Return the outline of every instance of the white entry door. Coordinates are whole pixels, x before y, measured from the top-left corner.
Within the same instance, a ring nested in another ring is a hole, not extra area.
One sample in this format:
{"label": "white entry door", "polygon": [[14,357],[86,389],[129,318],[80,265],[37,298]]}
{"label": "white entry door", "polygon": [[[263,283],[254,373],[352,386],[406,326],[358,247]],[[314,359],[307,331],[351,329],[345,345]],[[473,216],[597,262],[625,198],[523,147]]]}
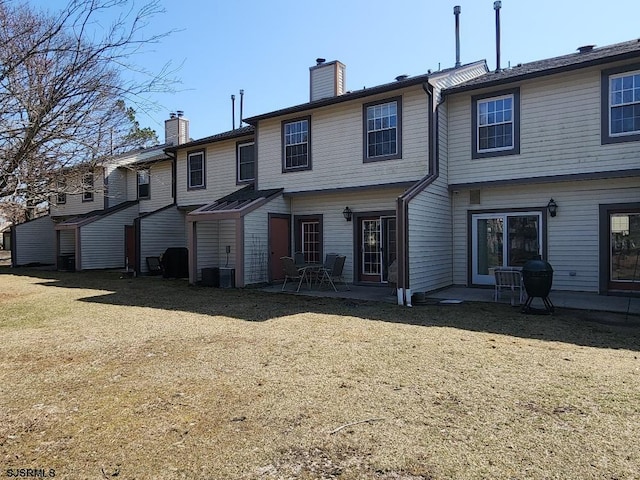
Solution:
{"label": "white entry door", "polygon": [[521,267],[525,262],[542,254],[542,212],[516,212],[512,213],[489,213],[472,215],[472,284],[489,285],[494,283],[493,269],[497,267]]}

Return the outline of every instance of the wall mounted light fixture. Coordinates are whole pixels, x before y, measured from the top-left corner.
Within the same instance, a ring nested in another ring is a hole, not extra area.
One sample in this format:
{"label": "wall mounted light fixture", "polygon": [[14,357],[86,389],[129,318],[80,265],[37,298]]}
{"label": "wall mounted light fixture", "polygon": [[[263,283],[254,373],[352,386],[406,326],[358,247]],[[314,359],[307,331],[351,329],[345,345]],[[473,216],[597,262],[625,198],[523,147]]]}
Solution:
{"label": "wall mounted light fixture", "polygon": [[353,219],[352,218],[353,213],[351,209],[347,206],[346,206],[342,213],[346,221],[349,222]]}
{"label": "wall mounted light fixture", "polygon": [[556,202],[551,198],[548,203],[547,206],[548,211],[551,217],[555,217],[557,214],[558,206]]}

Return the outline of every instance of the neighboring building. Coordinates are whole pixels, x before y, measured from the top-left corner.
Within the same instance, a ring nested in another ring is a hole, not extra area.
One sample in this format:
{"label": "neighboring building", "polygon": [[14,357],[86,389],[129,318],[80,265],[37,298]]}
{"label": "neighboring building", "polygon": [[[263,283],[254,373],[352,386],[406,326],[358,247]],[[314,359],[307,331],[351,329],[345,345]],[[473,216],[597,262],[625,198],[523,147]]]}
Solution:
{"label": "neighboring building", "polygon": [[[344,86],[345,66],[339,62],[320,63],[310,69],[311,102],[246,119],[256,130],[256,175],[254,187],[194,210],[188,215],[191,282],[199,281],[202,269],[216,262],[221,266],[226,246],[231,246],[237,286],[283,279],[280,257],[302,251],[307,262],[322,262],[326,253],[335,252],[347,255],[344,277],[347,281],[365,285],[386,284],[389,266],[400,253],[404,262],[401,271],[424,289],[433,289],[451,284],[451,272],[435,273],[428,270],[429,262],[446,253],[447,246],[435,232],[425,237],[419,226],[430,225],[437,230],[450,228],[438,220],[450,210],[446,183],[438,182],[438,168],[435,156],[437,122],[439,91],[487,72],[485,61],[415,77],[399,77],[392,83],[347,93]],[[409,209],[410,201],[426,195],[428,208]],[[398,239],[420,252],[409,260],[407,245],[398,246]]]}
{"label": "neighboring building", "polygon": [[[608,293],[623,290],[640,290],[640,70],[640,41],[635,40],[601,48],[583,47],[577,53],[521,65],[487,74],[444,91],[448,136],[446,147],[440,149],[441,164],[448,164],[453,230],[450,242],[454,262],[441,267],[453,269],[453,283],[460,285],[483,285],[492,283],[492,267],[521,265],[538,253],[554,267],[553,289]],[[555,203],[558,214],[550,212]]]}
{"label": "neighboring building", "polygon": [[174,203],[175,192],[173,159],[164,153],[164,149],[180,141],[188,139],[188,120],[181,115],[172,114],[170,119],[165,121],[165,144],[143,149],[137,149],[117,156],[101,165],[85,170],[80,165],[77,176],[65,175],[67,181],[78,185],[64,185],[69,193],[60,193],[51,201],[50,214],[43,219],[14,226],[14,250],[11,261],[14,266],[26,265],[35,263],[56,264],[58,268],[68,270],[79,270],[129,267],[140,271],[140,256],[143,245],[140,241],[139,232],[135,227],[138,217],[164,208]]}

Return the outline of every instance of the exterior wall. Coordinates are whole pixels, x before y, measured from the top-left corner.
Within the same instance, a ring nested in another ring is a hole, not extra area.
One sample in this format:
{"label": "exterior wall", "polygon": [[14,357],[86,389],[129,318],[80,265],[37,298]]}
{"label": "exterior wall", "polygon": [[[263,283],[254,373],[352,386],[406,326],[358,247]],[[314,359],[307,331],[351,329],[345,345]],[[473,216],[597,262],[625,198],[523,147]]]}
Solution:
{"label": "exterior wall", "polygon": [[121,167],[119,168],[108,168],[107,171],[108,184],[107,197],[107,207],[115,206],[127,200],[128,198],[127,171],[126,167]]}
{"label": "exterior wall", "polygon": [[[99,168],[94,173],[94,186],[98,191],[94,192],[94,201],[82,202],[83,193],[70,194],[66,194],[66,203],[59,205],[51,204],[50,215],[54,217],[59,216],[70,216],[82,214],[97,210],[102,210],[104,207],[104,174],[103,169]],[[69,181],[69,188],[81,192],[81,175]]]}
{"label": "exterior wall", "polygon": [[[169,161],[152,164],[150,168],[150,199],[141,199],[139,203],[141,213],[151,212],[173,203],[172,190],[172,163]],[[134,196],[133,200],[137,199],[137,175],[135,171],[131,171],[130,175],[134,180]]]}
{"label": "exterior wall", "polygon": [[138,205],[134,204],[130,207],[119,211],[88,224],[80,227],[81,243],[82,248],[81,255],[81,270],[111,268],[123,268],[125,263],[125,225],[132,225],[138,214]]}
{"label": "exterior wall", "polygon": [[140,218],[139,226],[140,232],[140,273],[144,274],[148,273],[146,261],[146,257],[153,256],[160,256],[168,247],[187,247],[185,214],[175,207],[171,207]]}
{"label": "exterior wall", "polygon": [[59,253],[62,255],[71,254],[75,254],[75,238],[76,230],[74,229],[59,230]]}
{"label": "exterior wall", "polygon": [[267,282],[269,281],[269,214],[290,214],[289,201],[279,196],[244,217],[244,281],[245,285]]}
{"label": "exterior wall", "polygon": [[[600,69],[593,68],[546,77],[519,83],[521,103],[520,144],[520,154],[477,159],[471,159],[472,138],[471,92],[448,96],[450,140],[449,144],[450,166],[450,182],[454,184],[544,176],[606,171],[638,168],[638,148],[636,142],[601,145],[600,78]],[[473,94],[491,92],[485,89],[472,92]],[[494,90],[498,91],[509,87],[503,86]]]}
{"label": "exterior wall", "polygon": [[[236,220],[221,220],[219,221],[201,221],[196,223],[197,241],[197,281],[201,280],[202,276],[202,269],[212,267],[226,267],[235,268],[236,252],[235,248],[236,244],[235,237]],[[231,250],[228,257],[228,265],[227,261],[226,246],[230,246]]]}
{"label": "exterior wall", "polygon": [[15,242],[12,246],[14,262],[16,266],[25,265],[33,263],[50,264],[55,264],[55,238],[54,223],[50,216],[45,216],[21,224],[15,225]]}
{"label": "exterior wall", "polygon": [[[281,122],[288,118],[296,118],[305,114],[267,119],[260,122],[258,130],[258,185],[260,189],[280,188],[285,186],[285,191],[305,191],[412,181],[418,180],[428,172],[428,97],[420,85],[406,89],[317,109],[311,112],[310,132],[311,140],[311,170],[282,173]],[[363,103],[395,97],[402,94],[402,159],[363,162]]]}
{"label": "exterior wall", "polygon": [[[336,195],[312,195],[296,197],[291,199],[291,215],[314,215],[319,214],[323,215],[323,250],[324,254],[333,252],[347,256],[343,272],[345,280],[349,283],[354,282],[355,271],[354,254],[355,248],[354,241],[356,225],[355,216],[360,213],[379,211],[395,211],[397,197],[404,192],[400,189],[391,189],[387,190],[375,190]],[[345,221],[342,212],[347,204],[354,213],[354,220],[350,222]]]}
{"label": "exterior wall", "polygon": [[453,281],[452,272],[452,265],[453,259],[452,242],[451,202],[447,186],[448,182],[447,145],[448,135],[445,108],[438,108],[439,120],[438,142],[439,152],[439,175],[437,179],[409,203],[408,221],[409,235],[408,253],[409,257],[409,286],[414,291],[431,291],[451,285]]}
{"label": "exterior wall", "polygon": [[[554,269],[553,290],[568,290],[592,292],[598,292],[599,270],[599,205],[637,202],[640,197],[640,185],[637,178],[629,179],[581,181],[510,187],[483,188],[480,192],[481,204],[469,206],[469,190],[461,190],[453,194],[453,205],[454,284],[467,285],[468,238],[467,211],[488,211],[521,208],[544,207],[551,197],[558,203],[558,213],[556,217],[546,219],[548,260]],[[571,276],[569,272],[575,272],[575,276]]]}
{"label": "exterior wall", "polygon": [[[247,136],[214,143],[200,147],[179,150],[177,156],[176,181],[176,200],[178,205],[183,206],[210,203],[243,187],[236,184],[236,144],[240,141],[250,141],[251,136]],[[206,188],[191,190],[187,190],[187,152],[205,150],[205,182]]]}

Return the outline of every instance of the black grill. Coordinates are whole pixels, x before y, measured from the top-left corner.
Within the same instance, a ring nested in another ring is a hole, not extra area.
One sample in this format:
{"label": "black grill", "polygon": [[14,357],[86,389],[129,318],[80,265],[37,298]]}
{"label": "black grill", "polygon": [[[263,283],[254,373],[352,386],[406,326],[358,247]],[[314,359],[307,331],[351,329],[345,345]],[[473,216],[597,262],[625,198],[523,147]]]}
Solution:
{"label": "black grill", "polygon": [[[553,268],[549,263],[539,258],[526,261],[522,269],[523,281],[528,297],[522,309],[522,313],[545,313],[550,314],[554,312],[554,307],[548,296],[552,287],[553,275]],[[545,310],[534,309],[530,306],[535,297],[541,298],[545,306]]]}
{"label": "black grill", "polygon": [[163,275],[166,278],[185,278],[189,276],[188,263],[188,252],[187,248],[179,247],[170,247],[164,253],[161,260]]}

